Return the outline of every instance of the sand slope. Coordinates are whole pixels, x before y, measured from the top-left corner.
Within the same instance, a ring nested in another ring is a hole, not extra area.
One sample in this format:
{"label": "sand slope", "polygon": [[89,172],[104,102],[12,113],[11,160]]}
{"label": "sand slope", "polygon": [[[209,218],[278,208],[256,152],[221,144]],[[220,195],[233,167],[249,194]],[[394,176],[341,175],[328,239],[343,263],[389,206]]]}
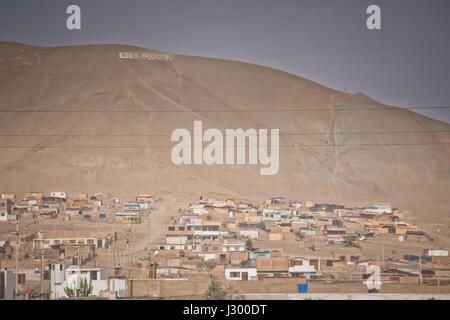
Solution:
{"label": "sand slope", "polygon": [[[214,192],[260,199],[274,195],[297,199],[357,204],[377,202],[390,202],[428,218],[442,221],[449,216],[450,156],[448,143],[450,126],[410,111],[380,104],[367,98],[336,91],[291,74],[247,63],[177,55],[170,61],[154,61],[119,58],[119,52],[156,53],[152,50],[118,45],[97,45],[47,48],[0,42],[0,145],[17,147],[0,148],[0,190],[18,192],[34,190],[45,191],[98,191],[126,193],[161,190],[191,192],[195,194]],[[280,128],[280,172],[273,176],[260,176],[259,165],[175,166],[170,159],[170,135],[175,128],[188,128],[192,133],[194,120],[203,120],[203,128]],[[184,112],[138,112],[154,110]],[[288,113],[288,109],[307,109]],[[25,110],[48,112],[16,112]]]}

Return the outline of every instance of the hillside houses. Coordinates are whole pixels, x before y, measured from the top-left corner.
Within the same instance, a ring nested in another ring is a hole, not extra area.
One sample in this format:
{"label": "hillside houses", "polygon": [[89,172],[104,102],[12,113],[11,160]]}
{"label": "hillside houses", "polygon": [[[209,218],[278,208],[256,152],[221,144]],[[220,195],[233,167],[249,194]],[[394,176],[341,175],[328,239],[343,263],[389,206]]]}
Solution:
{"label": "hillside houses", "polygon": [[[58,269],[58,280],[52,284],[58,293],[52,297],[64,297],[61,287],[65,285],[70,270],[100,280],[96,293],[105,290],[108,277],[118,276],[117,282],[123,292],[123,283],[135,277],[144,279],[196,281],[213,278],[251,286],[255,292],[266,292],[272,283],[291,284],[290,290],[297,290],[297,284],[317,281],[325,285],[328,281],[355,277],[359,282],[370,264],[381,266],[383,281],[399,284],[416,283],[417,279],[433,283],[450,268],[448,252],[439,248],[429,235],[417,226],[405,221],[402,212],[385,203],[377,203],[364,207],[346,207],[342,205],[272,197],[261,203],[228,198],[214,199],[201,198],[175,210],[164,207],[165,220],[160,235],[149,243],[144,243],[145,249],[135,249],[136,231],[144,235],[154,231],[153,220],[149,218],[156,201],[150,194],[139,194],[122,198],[100,193],[71,195],[62,191],[50,193],[30,192],[23,198],[10,194],[1,199],[5,211],[27,221],[24,225],[33,227],[33,233],[21,230],[19,255],[21,279],[25,278],[22,290],[40,285],[41,258],[43,257],[46,287],[51,285],[52,268]],[[3,267],[14,267],[17,244],[14,220],[6,219],[0,223],[10,231],[0,234],[0,253]],[[381,248],[377,253],[377,240],[390,241],[412,247],[417,243],[427,249],[421,254],[414,252],[399,253],[395,259]],[[368,254],[364,249],[369,242],[373,251]]]}
{"label": "hillside houses", "polygon": [[80,231],[58,230],[48,230],[37,234],[36,238],[33,239],[33,248],[49,248],[56,245],[91,245],[96,248],[108,248],[109,244],[114,240],[114,236],[111,232]]}
{"label": "hillside houses", "polygon": [[[281,197],[273,197],[260,204],[241,202],[230,199],[220,200],[202,198],[197,203],[192,203],[184,209],[180,209],[177,216],[172,217],[172,223],[166,227],[165,238],[158,248],[158,254],[155,258],[161,268],[169,264],[160,258],[180,260],[180,265],[192,266],[182,271],[184,277],[198,276],[199,272],[204,272],[193,266],[208,263],[212,268],[209,272],[220,278],[232,281],[249,281],[256,280],[263,281],[274,278],[307,278],[321,276],[322,272],[345,271],[349,272],[358,270],[358,263],[365,258],[364,254],[358,252],[359,242],[370,238],[388,234],[396,241],[398,237],[407,235],[410,239],[420,236],[417,232],[418,227],[402,221],[403,217],[399,209],[392,209],[390,204],[383,203],[361,208],[347,208],[343,205],[329,204],[315,204],[310,201],[290,201]],[[355,248],[350,253],[335,255],[318,254],[300,255],[284,254],[282,249],[267,249],[255,247],[251,242],[268,241],[281,244],[288,240],[313,238],[325,237],[327,246],[337,248]],[[173,263],[170,274],[174,275]],[[161,271],[159,275],[167,274]]]}

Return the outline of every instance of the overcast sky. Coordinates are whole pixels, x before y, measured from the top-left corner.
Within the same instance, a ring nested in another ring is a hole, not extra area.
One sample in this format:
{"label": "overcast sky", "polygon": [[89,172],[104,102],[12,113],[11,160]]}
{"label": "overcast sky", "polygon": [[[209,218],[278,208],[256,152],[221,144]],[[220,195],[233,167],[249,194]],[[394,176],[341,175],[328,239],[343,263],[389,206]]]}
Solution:
{"label": "overcast sky", "polygon": [[[312,80],[336,89],[354,93],[361,92],[383,103],[407,107],[449,107],[450,101],[450,0],[219,0],[106,0],[67,1],[63,0],[0,0],[0,41],[11,41],[44,46],[111,43],[134,45],[173,53],[238,60],[277,68]],[[81,8],[82,31],[68,31],[66,27],[66,7],[71,4],[78,4]],[[382,30],[371,30],[366,29],[366,9],[371,3],[381,6]],[[450,109],[416,110],[439,120],[450,122]]]}

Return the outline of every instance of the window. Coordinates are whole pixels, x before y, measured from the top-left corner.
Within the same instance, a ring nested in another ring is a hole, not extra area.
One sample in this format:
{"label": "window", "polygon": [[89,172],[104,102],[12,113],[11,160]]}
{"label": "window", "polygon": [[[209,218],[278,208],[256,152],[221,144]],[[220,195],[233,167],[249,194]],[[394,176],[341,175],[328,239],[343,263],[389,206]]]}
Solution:
{"label": "window", "polygon": [[168,230],[171,231],[175,231],[175,227],[168,227]]}
{"label": "window", "polygon": [[0,207],[5,207],[6,204],[2,202],[1,204],[0,202]]}
{"label": "window", "polygon": [[92,239],[88,239],[87,242],[87,244],[93,244],[94,242],[94,240]]}
{"label": "window", "polygon": [[91,280],[97,280],[97,271],[92,271],[91,270],[90,275]]}
{"label": "window", "polygon": [[185,227],[184,226],[180,226],[179,229],[179,231],[185,231]]}
{"label": "window", "polygon": [[230,278],[240,278],[240,272],[230,272]]}
{"label": "window", "polygon": [[4,217],[6,214],[7,213],[2,212],[1,211],[0,216]]}
{"label": "window", "polygon": [[18,274],[18,283],[21,284],[25,284],[26,282],[26,274],[22,273],[23,274]]}

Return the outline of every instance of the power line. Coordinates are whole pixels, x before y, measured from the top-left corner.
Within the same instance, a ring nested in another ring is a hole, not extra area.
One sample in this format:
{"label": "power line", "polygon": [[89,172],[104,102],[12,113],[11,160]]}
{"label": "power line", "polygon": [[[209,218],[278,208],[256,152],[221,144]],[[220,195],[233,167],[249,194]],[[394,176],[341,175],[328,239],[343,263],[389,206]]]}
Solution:
{"label": "power line", "polygon": [[[72,145],[74,146],[66,145],[1,145],[0,148],[125,148],[172,148],[175,146],[163,145]],[[387,143],[385,144],[381,143],[377,143],[369,144],[371,143],[361,144],[299,144],[301,143],[293,144],[279,145],[279,147],[353,147],[366,146],[364,147],[381,146],[385,147],[392,146],[415,146],[438,145],[450,145],[450,142],[437,142],[435,143]],[[239,148],[256,147],[254,146],[226,146],[226,145],[222,148]]]}
{"label": "power line", "polygon": [[[408,134],[431,133],[449,133],[450,130],[424,130],[422,131],[380,131],[340,132],[333,132],[319,133],[309,132],[297,133],[291,132],[283,133],[279,133],[279,136],[304,136],[341,135],[345,135],[384,134]],[[170,137],[172,134],[0,134],[0,137]],[[204,136],[202,135],[180,135],[183,136],[191,137],[198,136]],[[249,136],[244,134],[236,134],[233,136]],[[270,130],[271,128],[267,129]]]}
{"label": "power line", "polygon": [[[326,132],[322,133],[310,132],[284,132],[279,133],[280,136],[284,136],[321,135],[348,135],[371,134],[406,134],[429,133],[446,133],[450,132],[450,130],[421,130],[399,131],[363,131],[341,132]],[[171,134],[30,134],[10,133],[5,134],[0,134],[0,137],[59,137],[162,137],[171,136]],[[249,135],[243,134],[234,134],[234,136],[247,136]],[[194,134],[190,135],[180,135],[183,136],[204,136],[202,135],[197,135]],[[262,128],[270,130],[274,128]]]}
{"label": "power line", "polygon": [[[275,109],[248,109],[232,110],[228,109],[216,110],[0,110],[0,113],[235,113],[248,112],[246,113],[259,112],[327,112],[334,111],[332,112],[341,111],[401,111],[416,110],[439,109],[450,109],[450,106],[442,106],[440,107],[418,107],[402,108],[398,107],[356,108],[334,108],[330,109],[328,108],[300,108],[294,109],[288,108],[286,109],[282,107]],[[152,108],[149,106],[139,106],[141,107]]]}

